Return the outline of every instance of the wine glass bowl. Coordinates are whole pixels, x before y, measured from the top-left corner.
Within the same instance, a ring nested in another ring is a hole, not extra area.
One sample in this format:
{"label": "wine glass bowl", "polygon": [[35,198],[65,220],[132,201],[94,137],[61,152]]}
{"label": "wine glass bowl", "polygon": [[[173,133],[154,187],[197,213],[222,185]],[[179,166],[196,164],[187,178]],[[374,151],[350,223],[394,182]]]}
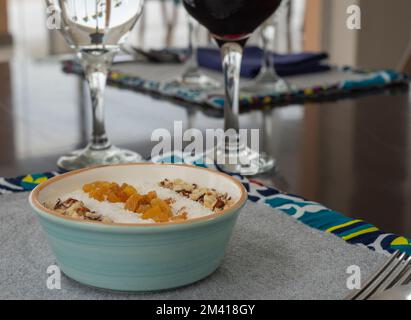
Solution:
{"label": "wine glass bowl", "polygon": [[249,37],[258,27],[264,21],[276,10],[280,3],[280,0],[232,0],[228,1],[214,0],[184,0],[184,4],[188,12],[198,21],[208,29],[219,44],[235,41],[244,44]]}
{"label": "wine glass bowl", "polygon": [[143,8],[143,0],[65,0],[61,1],[53,0],[45,0],[50,4],[54,6],[61,14],[62,32],[66,40],[72,48],[82,50],[87,48],[96,49],[112,49],[116,50],[121,42],[125,39],[141,15]]}
{"label": "wine glass bowl", "polygon": [[133,151],[120,149],[111,144],[106,133],[104,119],[104,94],[109,68],[121,42],[123,42],[141,15],[143,8],[144,0],[45,0],[53,14],[59,16],[60,30],[70,47],[76,50],[83,68],[84,74],[89,86],[92,105],[92,133],[90,142],[84,149],[78,150],[59,158],[57,163],[60,168],[67,170],[73,170],[88,167],[109,164],[141,162],[142,158],[139,154]]}

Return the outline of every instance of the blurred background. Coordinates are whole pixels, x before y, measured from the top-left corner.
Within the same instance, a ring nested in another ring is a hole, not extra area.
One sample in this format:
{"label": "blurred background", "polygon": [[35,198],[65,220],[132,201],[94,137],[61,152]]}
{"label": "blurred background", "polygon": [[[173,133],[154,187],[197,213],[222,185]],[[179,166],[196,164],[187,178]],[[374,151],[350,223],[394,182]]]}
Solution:
{"label": "blurred background", "polygon": [[[8,150],[7,154],[0,158],[0,177],[42,170],[49,170],[58,155],[86,143],[88,135],[88,109],[81,105],[88,102],[88,94],[79,78],[62,73],[57,61],[61,55],[72,53],[59,32],[47,29],[46,24],[47,15],[45,1],[39,0],[0,0],[0,105],[2,112],[0,119],[0,150]],[[292,0],[288,14],[281,16],[275,50],[281,53],[307,51],[324,51],[329,53],[331,64],[376,69],[390,68],[411,73],[411,0]],[[183,48],[187,46],[187,17],[180,3],[173,0],[147,0],[145,11],[129,38],[129,42],[140,48],[163,48],[169,46]],[[163,114],[147,114],[148,121],[136,126],[130,113],[135,112],[129,105],[140,105],[138,117],[144,117],[144,107],[150,112],[165,103],[154,99],[148,106],[147,100],[131,92],[109,88],[105,104],[117,106],[107,108],[107,124],[113,140],[125,145],[143,143],[150,140],[150,133],[157,127],[168,127],[170,120]],[[290,106],[276,111],[273,128],[281,133],[281,128],[288,127],[291,132],[287,131],[288,136],[301,140],[301,125],[303,120],[310,127],[314,125],[310,119],[313,109],[299,106]],[[347,8],[353,4],[361,7],[361,30],[349,30],[346,26]],[[186,113],[181,108],[167,104],[173,119],[186,119]],[[327,114],[326,121],[338,127],[341,117],[338,112]],[[203,29],[200,34],[201,44],[210,45],[208,33]],[[203,126],[220,127],[220,120],[207,119]],[[251,125],[259,115],[251,114],[242,121],[246,127],[249,118]],[[340,125],[351,127],[355,121],[348,121],[355,114],[345,114],[347,121]],[[281,141],[274,142],[272,149],[280,148]],[[256,35],[249,43],[259,43]],[[148,150],[150,145],[138,146]],[[287,158],[287,153],[282,151],[283,156]],[[289,175],[296,176],[295,170]],[[132,134],[125,133],[128,128]],[[144,126],[152,123],[153,127]],[[119,124],[123,130],[118,130]]]}
{"label": "blurred background", "polygon": [[[325,51],[329,53],[331,62],[339,65],[343,64],[368,68],[402,68],[409,53],[411,30],[411,2],[407,0],[292,0],[291,8],[288,17],[283,17],[289,21],[283,21],[277,42],[277,51],[282,52],[296,52],[304,50]],[[59,33],[49,31],[46,27],[46,9],[45,2],[41,0],[0,0],[0,44],[3,48],[12,42],[14,51],[24,51],[24,54],[31,57],[40,58],[48,55],[66,52],[67,48]],[[142,48],[161,48],[167,46],[185,47],[187,41],[186,36],[187,25],[185,12],[176,0],[147,0],[144,18],[140,20],[130,38],[130,42]],[[350,30],[346,27],[347,9],[351,5],[358,5],[361,9],[361,30]],[[1,56],[5,59],[7,54],[2,50]],[[203,30],[205,42],[207,37],[205,30]]]}

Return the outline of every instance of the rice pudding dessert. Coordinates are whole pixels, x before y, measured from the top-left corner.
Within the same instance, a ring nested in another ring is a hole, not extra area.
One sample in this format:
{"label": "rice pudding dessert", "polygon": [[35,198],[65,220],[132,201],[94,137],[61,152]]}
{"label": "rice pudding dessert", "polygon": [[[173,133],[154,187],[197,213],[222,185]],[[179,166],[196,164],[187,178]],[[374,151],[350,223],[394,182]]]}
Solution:
{"label": "rice pudding dessert", "polygon": [[107,223],[119,223],[123,224],[179,222],[219,213],[230,207],[235,201],[226,193],[219,192],[214,189],[201,187],[194,183],[189,183],[179,179],[171,180],[165,179],[159,182],[136,182],[119,184],[115,182],[97,181],[83,185],[82,188],[62,196],[57,202],[45,204],[47,208],[51,209],[62,215],[80,220]]}

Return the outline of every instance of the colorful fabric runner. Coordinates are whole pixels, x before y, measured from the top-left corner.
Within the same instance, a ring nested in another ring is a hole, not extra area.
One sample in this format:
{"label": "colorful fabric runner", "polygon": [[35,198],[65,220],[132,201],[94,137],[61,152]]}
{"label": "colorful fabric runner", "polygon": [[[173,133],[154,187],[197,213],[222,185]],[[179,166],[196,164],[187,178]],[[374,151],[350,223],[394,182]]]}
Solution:
{"label": "colorful fabric runner", "polygon": [[[371,71],[367,72],[354,70],[349,67],[342,68],[333,68],[341,74],[345,74],[347,79],[319,85],[304,86],[303,88],[296,88],[290,93],[277,93],[262,96],[256,95],[242,95],[240,99],[240,105],[243,111],[267,106],[296,103],[301,103],[309,101],[314,101],[331,100],[343,98],[357,94],[363,94],[375,90],[379,90],[391,87],[395,87],[408,86],[409,81],[408,77],[404,74],[389,70]],[[145,79],[130,71],[118,71],[114,70],[119,67],[114,65],[113,70],[109,75],[108,80],[109,84],[121,88],[133,90],[142,93],[154,95],[161,98],[173,99],[177,101],[222,110],[224,105],[224,97],[222,92],[213,92],[209,93],[199,90],[188,89],[172,83],[164,83],[160,81]],[[68,73],[82,74],[82,67],[74,61],[65,61],[63,64],[63,70]],[[153,65],[152,68],[165,68],[165,65]]]}
{"label": "colorful fabric runner", "polygon": [[[233,175],[242,182],[248,192],[248,197],[249,201],[263,203],[273,208],[277,209],[290,216],[313,228],[336,235],[351,244],[364,246],[372,250],[382,253],[391,253],[398,249],[411,255],[411,240],[404,237],[381,231],[376,227],[364,221],[350,218],[323,206],[321,204],[307,200],[302,197],[282,192],[272,187],[266,186],[255,180],[238,175]],[[60,174],[60,172],[47,172],[49,173],[34,174],[12,178],[0,178],[0,194],[12,193],[29,191],[42,182],[56,175]],[[174,153],[155,160],[156,163],[186,163],[218,170],[220,169],[214,165],[209,165],[202,156],[194,160],[189,159],[181,154]]]}

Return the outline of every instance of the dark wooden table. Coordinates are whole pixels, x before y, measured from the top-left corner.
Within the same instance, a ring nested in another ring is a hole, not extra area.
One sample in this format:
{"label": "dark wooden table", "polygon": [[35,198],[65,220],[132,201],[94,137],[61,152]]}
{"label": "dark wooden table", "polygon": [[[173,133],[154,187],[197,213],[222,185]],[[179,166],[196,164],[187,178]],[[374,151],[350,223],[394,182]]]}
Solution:
{"label": "dark wooden table", "polygon": [[[285,106],[269,110],[248,112],[241,115],[241,125],[246,128],[263,128],[263,142],[265,150],[276,157],[279,169],[259,178],[286,191],[301,195],[350,216],[368,221],[387,231],[411,237],[411,155],[410,95],[408,91],[398,90],[394,92],[388,91],[354,99],[348,99],[332,102]],[[89,132],[89,109],[88,94],[78,77],[61,73],[59,62],[49,60],[36,62],[27,59],[0,63],[0,176],[9,177],[29,173],[54,170],[58,156],[86,144]],[[155,142],[150,141],[152,130],[159,128],[173,129],[173,120],[182,120],[185,128],[194,127],[201,129],[222,127],[222,117],[210,116],[200,108],[186,108],[124,90],[109,88],[106,95],[108,133],[116,145],[136,150],[148,157]]]}

